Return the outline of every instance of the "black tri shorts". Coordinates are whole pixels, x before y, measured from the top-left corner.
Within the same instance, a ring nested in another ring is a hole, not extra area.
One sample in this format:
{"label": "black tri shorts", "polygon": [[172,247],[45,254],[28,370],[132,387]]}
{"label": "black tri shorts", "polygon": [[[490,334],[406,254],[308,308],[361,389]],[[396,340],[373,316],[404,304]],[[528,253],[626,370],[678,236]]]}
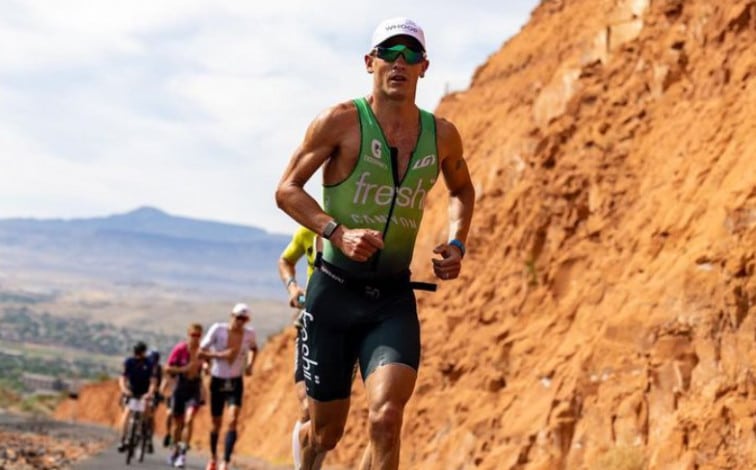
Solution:
{"label": "black tri shorts", "polygon": [[387,364],[403,364],[417,370],[419,366],[421,348],[420,343],[420,329],[415,296],[408,278],[372,286],[368,284],[357,289],[343,284],[317,269],[308,281],[305,312],[302,317],[302,328],[300,334],[300,361],[308,396],[319,401],[328,401],[349,398],[351,390],[353,366],[358,359],[363,381],[378,367]]}
{"label": "black tri shorts", "polygon": [[196,409],[200,406],[201,400],[201,386],[202,388],[201,378],[189,379],[181,377],[177,382],[171,397],[170,404],[171,413],[175,416],[184,416],[188,407]]}
{"label": "black tri shorts", "polygon": [[211,416],[218,417],[223,415],[224,407],[227,403],[230,406],[242,407],[242,402],[244,385],[242,377],[228,378],[223,378],[212,376],[210,383],[210,394]]}

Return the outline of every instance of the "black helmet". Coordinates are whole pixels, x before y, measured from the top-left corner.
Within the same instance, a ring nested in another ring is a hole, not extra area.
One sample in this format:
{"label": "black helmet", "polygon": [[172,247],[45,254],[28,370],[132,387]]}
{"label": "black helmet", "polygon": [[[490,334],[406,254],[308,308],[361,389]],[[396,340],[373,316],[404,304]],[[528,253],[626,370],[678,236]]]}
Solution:
{"label": "black helmet", "polygon": [[150,350],[147,356],[148,360],[153,364],[156,364],[160,362],[160,353],[157,349],[153,349],[151,350]]}
{"label": "black helmet", "polygon": [[143,354],[147,351],[147,345],[142,341],[138,341],[133,347],[133,351],[134,355],[138,355]]}

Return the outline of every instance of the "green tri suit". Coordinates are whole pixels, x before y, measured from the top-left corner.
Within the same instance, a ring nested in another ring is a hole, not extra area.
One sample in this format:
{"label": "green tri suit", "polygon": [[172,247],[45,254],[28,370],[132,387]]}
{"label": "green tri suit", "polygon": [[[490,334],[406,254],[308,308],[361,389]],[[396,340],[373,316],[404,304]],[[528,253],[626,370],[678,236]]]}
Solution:
{"label": "green tri suit", "polygon": [[439,170],[434,116],[420,109],[421,132],[402,181],[396,181],[396,166],[391,149],[366,99],[362,98],[354,101],[359,113],[361,133],[361,146],[357,163],[348,177],[340,183],[323,187],[324,210],[338,222],[350,228],[369,228],[382,232],[385,247],[366,263],[361,263],[350,260],[329,242],[324,243],[323,259],[347,271],[359,274],[391,275],[408,269],[411,261],[415,242],[423,213],[424,200],[437,178]]}
{"label": "green tri suit", "polygon": [[323,186],[323,209],[338,222],[351,229],[366,228],[377,230],[383,234],[384,248],[365,262],[357,262],[350,259],[329,241],[324,240],[321,268],[314,272],[307,288],[306,307],[302,320],[302,359],[308,395],[320,402],[350,397],[352,366],[358,358],[363,378],[382,365],[392,363],[405,364],[417,370],[420,358],[420,333],[414,293],[411,286],[409,269],[427,195],[439,176],[435,117],[430,113],[419,109],[419,135],[403,178],[398,178],[396,149],[391,148],[367,100],[361,97],[353,101],[359,118],[361,143],[357,161],[349,176],[337,184]]}

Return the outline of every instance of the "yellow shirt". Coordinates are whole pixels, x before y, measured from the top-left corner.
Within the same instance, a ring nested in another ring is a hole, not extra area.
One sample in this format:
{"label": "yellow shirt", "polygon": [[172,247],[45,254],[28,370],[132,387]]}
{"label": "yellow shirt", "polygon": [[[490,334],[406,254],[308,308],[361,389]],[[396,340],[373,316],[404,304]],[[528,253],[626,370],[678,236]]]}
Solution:
{"label": "yellow shirt", "polygon": [[314,265],[316,254],[315,242],[316,238],[316,234],[310,230],[304,227],[299,227],[292,237],[291,241],[283,252],[281,257],[294,264],[305,254],[307,258],[307,279],[309,279],[314,270]]}

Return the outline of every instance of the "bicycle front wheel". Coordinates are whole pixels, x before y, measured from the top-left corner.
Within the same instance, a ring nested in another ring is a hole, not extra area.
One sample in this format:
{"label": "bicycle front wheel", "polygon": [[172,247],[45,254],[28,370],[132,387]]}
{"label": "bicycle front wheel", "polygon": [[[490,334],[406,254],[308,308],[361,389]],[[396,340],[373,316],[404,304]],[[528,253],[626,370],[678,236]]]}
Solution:
{"label": "bicycle front wheel", "polygon": [[138,415],[135,411],[129,414],[128,436],[127,440],[126,459],[126,465],[129,465],[134,455],[138,437],[137,434],[139,432],[139,428],[138,428],[140,420]]}
{"label": "bicycle front wheel", "polygon": [[139,438],[139,453],[138,457],[140,463],[143,461],[147,446],[148,440],[150,439],[148,425],[147,420],[143,418],[141,421],[139,428],[140,429]]}

